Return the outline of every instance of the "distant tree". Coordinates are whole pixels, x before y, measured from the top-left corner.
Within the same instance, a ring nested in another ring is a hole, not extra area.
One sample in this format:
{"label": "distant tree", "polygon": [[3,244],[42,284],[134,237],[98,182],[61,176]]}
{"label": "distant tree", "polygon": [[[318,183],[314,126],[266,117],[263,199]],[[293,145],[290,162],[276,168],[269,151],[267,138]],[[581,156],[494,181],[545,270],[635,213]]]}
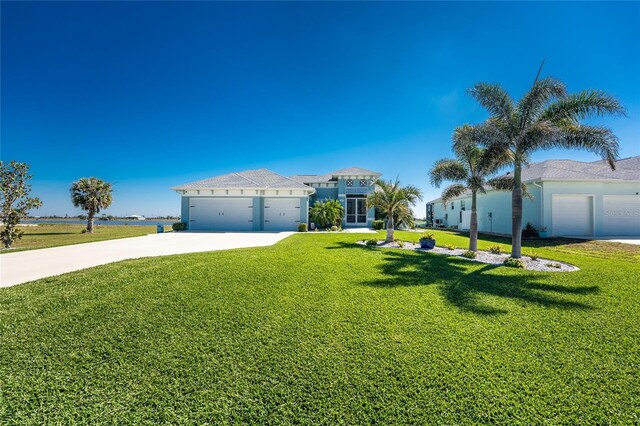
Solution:
{"label": "distant tree", "polygon": [[70,190],[73,205],[87,211],[87,232],[92,233],[95,215],[103,209],[108,208],[111,204],[113,200],[112,193],[112,184],[91,176],[90,178],[82,178],[72,183]]}
{"label": "distant tree", "polygon": [[317,201],[310,210],[310,217],[312,221],[316,223],[316,225],[322,228],[326,228],[332,226],[339,226],[344,216],[344,208],[338,200],[326,200],[322,201]]}
{"label": "distant tree", "polygon": [[402,186],[397,178],[395,182],[391,181],[376,180],[376,191],[368,196],[367,201],[368,207],[374,207],[380,210],[382,214],[387,215],[386,242],[392,242],[394,238],[394,216],[396,212],[409,208],[411,204],[415,204],[418,200],[422,200],[422,192],[416,187],[412,185]]}
{"label": "distant tree", "polygon": [[4,226],[0,233],[0,237],[5,248],[10,248],[13,242],[22,237],[23,232],[16,228],[22,218],[26,218],[30,210],[39,208],[43,203],[36,197],[29,197],[31,190],[31,186],[28,182],[33,177],[28,172],[30,167],[28,164],[12,161],[8,164],[0,161],[0,202],[1,206],[0,221]]}
{"label": "distant tree", "polygon": [[531,155],[537,151],[561,148],[586,150],[601,156],[614,169],[619,150],[618,139],[612,131],[605,127],[581,123],[582,120],[596,116],[625,114],[623,106],[613,97],[599,90],[586,90],[569,95],[563,82],[550,77],[542,79],[536,79],[529,91],[516,103],[503,88],[496,84],[478,83],[470,91],[471,95],[489,112],[490,116],[486,122],[475,127],[474,139],[485,147],[490,152],[501,157],[507,154],[513,167],[512,192],[512,258],[521,258],[522,219],[523,211],[522,169],[531,159]]}

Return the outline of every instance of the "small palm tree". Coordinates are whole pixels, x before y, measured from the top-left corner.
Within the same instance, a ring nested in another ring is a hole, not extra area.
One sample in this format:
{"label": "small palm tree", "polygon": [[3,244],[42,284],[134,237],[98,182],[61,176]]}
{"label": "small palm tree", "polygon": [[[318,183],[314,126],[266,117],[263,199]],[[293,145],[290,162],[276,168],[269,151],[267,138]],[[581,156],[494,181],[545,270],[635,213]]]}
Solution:
{"label": "small palm tree", "polygon": [[593,90],[586,90],[573,94],[567,94],[566,86],[560,81],[550,77],[539,80],[536,78],[532,87],[516,104],[500,85],[482,83],[475,85],[469,92],[491,115],[486,122],[476,127],[474,138],[486,148],[488,152],[500,156],[507,155],[513,167],[512,206],[512,257],[521,258],[522,205],[523,197],[521,181],[522,167],[529,162],[532,154],[537,151],[558,148],[581,149],[595,153],[608,161],[611,168],[615,170],[615,161],[618,156],[618,140],[611,130],[605,127],[581,124],[580,121],[592,116],[615,115],[625,115],[624,109],[617,100],[601,91]]}
{"label": "small palm tree", "polygon": [[73,182],[70,189],[73,206],[78,207],[88,212],[87,232],[92,233],[94,220],[95,215],[102,209],[108,208],[111,204],[113,200],[112,193],[112,184],[91,176],[90,178],[82,178],[77,181]]}
{"label": "small palm tree", "polygon": [[422,191],[413,185],[401,186],[400,182],[397,178],[395,182],[380,180],[376,181],[376,191],[368,195],[367,204],[368,208],[375,207],[387,215],[386,242],[392,242],[394,239],[394,213],[398,210],[408,208],[417,201],[422,199]]}
{"label": "small palm tree", "polygon": [[316,201],[316,202],[309,212],[311,220],[317,225],[322,228],[340,225],[342,219],[344,215],[344,208],[338,200],[326,200],[322,201]]}
{"label": "small palm tree", "polygon": [[508,163],[508,158],[504,156],[489,156],[487,150],[480,147],[476,144],[473,138],[474,128],[469,125],[464,125],[454,130],[453,141],[453,150],[457,159],[444,159],[436,161],[429,173],[432,185],[439,188],[443,181],[450,181],[455,182],[444,189],[441,198],[446,207],[451,199],[459,196],[468,191],[471,192],[471,213],[469,250],[477,251],[478,230],[477,213],[477,194],[486,192],[485,186],[490,185],[496,189],[502,189],[510,186],[511,182],[507,182],[508,177],[488,179]]}

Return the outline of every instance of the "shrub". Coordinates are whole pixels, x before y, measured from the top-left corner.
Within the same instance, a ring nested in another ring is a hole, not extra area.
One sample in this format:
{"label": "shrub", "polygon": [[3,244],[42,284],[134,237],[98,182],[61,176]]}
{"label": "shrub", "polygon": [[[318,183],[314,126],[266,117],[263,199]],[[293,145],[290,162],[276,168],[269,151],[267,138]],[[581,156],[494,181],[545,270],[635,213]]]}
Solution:
{"label": "shrub", "polygon": [[425,232],[420,235],[420,239],[427,239],[434,240],[435,238],[434,234],[430,232]]}
{"label": "shrub", "polygon": [[529,222],[528,222],[525,227],[522,231],[522,238],[539,238],[539,233],[537,229]]}
{"label": "shrub", "polygon": [[471,250],[469,250],[462,253],[463,258],[464,257],[470,259],[474,259],[477,257],[477,253]]}
{"label": "shrub", "polygon": [[368,246],[377,246],[378,242],[378,240],[376,239],[369,239],[371,240],[367,240],[365,244]]}
{"label": "shrub", "polygon": [[500,254],[502,251],[501,247],[498,245],[493,245],[488,248],[489,252],[493,254]]}
{"label": "shrub", "polygon": [[334,225],[335,226],[331,226],[330,230],[333,232],[337,232],[338,231],[338,227]]}
{"label": "shrub", "polygon": [[560,269],[561,267],[561,265],[557,263],[547,263],[546,266],[549,267]]}
{"label": "shrub", "polygon": [[311,208],[309,212],[311,220],[316,223],[317,226],[325,228],[339,225],[344,215],[344,208],[338,200],[327,200],[323,201],[317,201]]}
{"label": "shrub", "polygon": [[307,224],[305,223],[300,223],[298,226],[298,232],[307,232]]}
{"label": "shrub", "polygon": [[445,247],[448,250],[455,250],[456,248],[457,247],[453,244],[445,244],[444,248]]}
{"label": "shrub", "polygon": [[539,256],[537,252],[533,250],[529,250],[528,255],[532,260],[537,261]]}
{"label": "shrub", "polygon": [[176,222],[172,224],[172,229],[175,231],[182,231],[186,230],[187,225],[183,222]]}
{"label": "shrub", "polygon": [[402,248],[403,248],[405,244],[402,240],[395,240],[395,241],[401,249]]}
{"label": "shrub", "polygon": [[384,227],[384,220],[374,220],[372,223],[372,228],[376,230],[382,230]]}
{"label": "shrub", "polygon": [[522,260],[520,259],[510,257],[506,259],[505,258],[504,265],[508,267],[519,268],[524,268],[524,264]]}
{"label": "shrub", "polygon": [[87,229],[85,228],[84,227],[81,231],[82,234],[87,233]]}

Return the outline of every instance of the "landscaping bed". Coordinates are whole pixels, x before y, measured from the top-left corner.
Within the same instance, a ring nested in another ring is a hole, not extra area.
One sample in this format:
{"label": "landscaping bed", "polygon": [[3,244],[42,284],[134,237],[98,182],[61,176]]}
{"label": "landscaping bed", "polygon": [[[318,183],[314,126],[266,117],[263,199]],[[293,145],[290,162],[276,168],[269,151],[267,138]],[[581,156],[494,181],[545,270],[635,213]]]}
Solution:
{"label": "landscaping bed", "polygon": [[[493,253],[486,251],[478,250],[474,259],[465,256],[468,250],[457,248],[449,248],[436,246],[432,249],[422,249],[419,244],[408,242],[396,241],[389,243],[382,241],[377,241],[374,247],[387,248],[392,248],[408,250],[414,250],[426,252],[430,252],[444,255],[455,256],[472,261],[493,265],[503,265],[510,256],[505,253]],[[566,263],[547,259],[539,258],[535,259],[529,256],[522,256],[521,258],[523,269],[547,272],[571,272],[580,270],[576,266]],[[367,242],[373,240],[362,240],[357,243],[359,244],[373,247],[374,245]]]}

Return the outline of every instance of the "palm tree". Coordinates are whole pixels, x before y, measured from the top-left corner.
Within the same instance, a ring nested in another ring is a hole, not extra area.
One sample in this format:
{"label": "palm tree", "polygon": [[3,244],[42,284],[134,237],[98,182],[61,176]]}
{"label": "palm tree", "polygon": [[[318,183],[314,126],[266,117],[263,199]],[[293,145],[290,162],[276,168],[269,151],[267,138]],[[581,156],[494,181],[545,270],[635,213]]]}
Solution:
{"label": "palm tree", "polygon": [[508,163],[508,159],[504,156],[488,155],[487,150],[478,146],[473,139],[474,130],[472,126],[466,124],[454,130],[453,139],[453,148],[456,159],[442,159],[435,162],[429,173],[432,186],[439,188],[443,181],[450,181],[455,182],[444,189],[441,196],[442,202],[446,206],[451,199],[459,196],[468,191],[471,191],[471,213],[469,250],[477,251],[478,228],[477,215],[477,194],[486,192],[485,186],[490,185],[496,189],[502,189],[510,186],[511,182],[506,181],[507,177],[488,179]]}
{"label": "palm tree", "polygon": [[512,257],[521,258],[522,204],[523,196],[521,179],[522,167],[527,164],[535,151],[557,148],[580,149],[595,153],[608,161],[611,168],[615,170],[615,161],[618,156],[618,140],[611,130],[605,127],[581,124],[581,120],[594,116],[613,115],[625,115],[624,109],[616,99],[601,91],[593,90],[586,90],[573,94],[568,94],[564,83],[551,77],[540,79],[536,78],[530,90],[516,103],[503,88],[496,84],[478,83],[469,92],[490,114],[489,119],[483,124],[475,126],[474,139],[486,148],[488,155],[508,156],[513,169],[512,204]]}
{"label": "palm tree", "polygon": [[376,180],[376,190],[367,196],[367,204],[368,208],[375,207],[387,215],[386,242],[393,242],[394,238],[394,211],[401,209],[408,208],[410,204],[415,204],[415,202],[422,199],[422,191],[413,185],[401,186],[397,177],[396,182],[380,180]]}
{"label": "palm tree", "polygon": [[70,190],[73,205],[87,211],[88,215],[87,232],[92,233],[94,220],[95,215],[102,209],[109,207],[113,201],[112,192],[112,184],[91,176],[90,178],[82,178],[72,183]]}

